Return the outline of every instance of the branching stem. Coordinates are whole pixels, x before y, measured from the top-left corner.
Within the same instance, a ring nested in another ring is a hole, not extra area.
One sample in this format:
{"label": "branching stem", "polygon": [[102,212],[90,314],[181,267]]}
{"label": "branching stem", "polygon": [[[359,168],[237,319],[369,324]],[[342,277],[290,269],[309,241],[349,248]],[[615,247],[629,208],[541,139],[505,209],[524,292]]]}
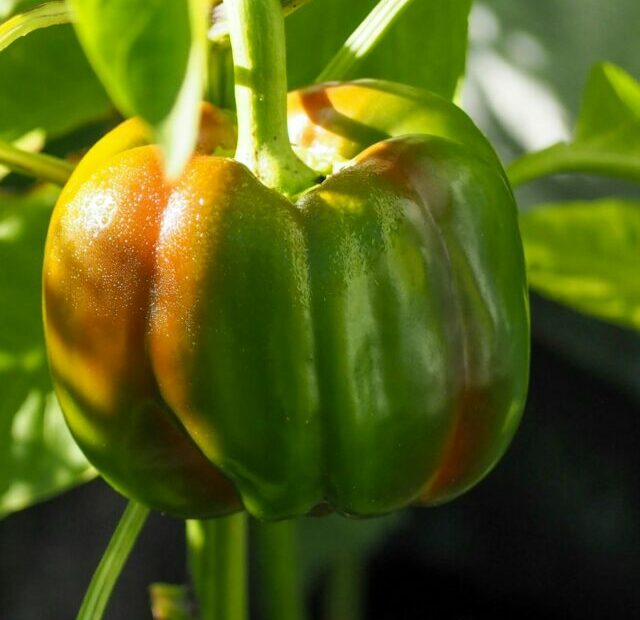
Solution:
{"label": "branching stem", "polygon": [[7,142],[0,140],[0,164],[5,166],[11,170],[29,176],[45,180],[61,186],[66,183],[73,170],[74,166],[66,161],[49,155],[29,152],[20,149]]}

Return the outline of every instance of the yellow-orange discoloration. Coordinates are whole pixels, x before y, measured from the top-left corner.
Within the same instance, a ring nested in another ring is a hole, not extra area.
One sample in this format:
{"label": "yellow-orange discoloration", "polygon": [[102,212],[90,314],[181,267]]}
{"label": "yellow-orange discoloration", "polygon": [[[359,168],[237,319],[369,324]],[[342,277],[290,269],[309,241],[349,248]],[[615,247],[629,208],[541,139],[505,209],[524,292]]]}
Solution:
{"label": "yellow-orange discoloration", "polygon": [[[95,464],[113,460],[113,453],[123,452],[122,464],[108,469],[107,476],[117,488],[140,497],[161,508],[193,516],[194,495],[203,506],[202,516],[235,510],[241,505],[232,486],[204,457],[161,398],[149,356],[148,329],[151,298],[157,269],[156,251],[163,215],[176,190],[165,181],[157,146],[138,146],[144,127],[134,118],[115,130],[112,143],[107,136],[88,157],[64,191],[53,214],[48,237],[43,277],[46,335],[52,372],[71,430]],[[159,482],[139,489],[132,488],[129,478],[135,470],[143,477],[146,468]],[[206,148],[215,148],[215,115],[205,106],[203,113],[207,126]],[[153,443],[144,441],[150,431],[155,435]],[[222,139],[228,144],[228,132]]]}

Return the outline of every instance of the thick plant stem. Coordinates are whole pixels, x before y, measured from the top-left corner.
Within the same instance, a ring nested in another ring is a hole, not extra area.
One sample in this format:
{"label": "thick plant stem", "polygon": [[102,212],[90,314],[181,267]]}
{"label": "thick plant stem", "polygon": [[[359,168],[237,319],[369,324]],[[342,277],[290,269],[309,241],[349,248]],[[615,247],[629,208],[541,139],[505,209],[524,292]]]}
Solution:
{"label": "thick plant stem", "polygon": [[345,555],[338,556],[331,566],[326,588],[324,616],[325,620],[360,620],[363,616],[362,590],[363,586],[363,561],[361,556]]}
{"label": "thick plant stem", "polygon": [[296,535],[296,525],[293,520],[274,523],[256,523],[253,529],[259,585],[260,617],[264,620],[303,620],[305,616],[298,564],[298,549]]}
{"label": "thick plant stem", "polygon": [[236,159],[244,164],[266,185],[287,195],[293,195],[313,185],[318,175],[307,167],[294,153],[289,142],[287,123],[287,93],[284,20],[279,0],[225,0],[229,25],[234,65],[235,89],[238,123],[238,140]]}
{"label": "thick plant stem", "polygon": [[77,620],[99,620],[103,615],[112,591],[126,561],[149,514],[149,509],[130,500],[94,574],[77,617]]}
{"label": "thick plant stem", "polygon": [[25,175],[46,180],[58,185],[64,185],[73,171],[73,165],[63,160],[44,154],[32,153],[19,149],[11,144],[4,141],[0,140],[0,164],[5,166],[11,170]]}
{"label": "thick plant stem", "polygon": [[201,620],[247,620],[247,538],[246,515],[242,513],[233,516],[203,521],[187,521],[187,536],[189,567],[198,600]]}
{"label": "thick plant stem", "polygon": [[317,78],[315,82],[322,82],[336,80],[342,80],[348,77],[351,72],[372,50],[376,46],[403,11],[413,0],[380,0],[372,10],[351,35]]}
{"label": "thick plant stem", "polygon": [[[226,9],[223,4],[223,0],[215,0],[212,9],[212,23],[209,32],[209,40],[215,45],[228,45],[229,29],[226,14]],[[286,17],[311,0],[280,0],[283,13]]]}
{"label": "thick plant stem", "polygon": [[16,15],[0,25],[0,52],[19,38],[28,34],[38,29],[54,25],[60,25],[70,22],[70,14],[65,2],[61,1],[55,1],[37,7],[22,14]]}

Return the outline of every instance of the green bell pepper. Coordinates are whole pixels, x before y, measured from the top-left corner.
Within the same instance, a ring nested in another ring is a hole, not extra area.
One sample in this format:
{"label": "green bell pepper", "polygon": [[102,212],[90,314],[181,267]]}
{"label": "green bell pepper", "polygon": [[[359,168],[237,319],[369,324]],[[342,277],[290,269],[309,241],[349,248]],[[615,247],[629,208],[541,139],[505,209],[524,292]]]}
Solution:
{"label": "green bell pepper", "polygon": [[140,121],[128,121],[101,140],[84,158],[61,195],[51,220],[44,266],[45,332],[56,391],[71,431],[91,462],[117,490],[154,508],[185,517],[214,516],[244,509],[260,519],[280,519],[329,510],[356,516],[378,515],[412,504],[433,504],[451,499],[471,487],[489,471],[504,452],[518,424],[526,397],[529,353],[528,297],[514,198],[501,165],[486,139],[459,108],[435,96],[395,84],[366,81],[315,86],[289,95],[290,139],[300,157],[326,177],[291,200],[263,185],[242,163],[210,152],[233,147],[234,129],[225,115],[204,104],[199,149],[177,182],[165,181],[157,148],[150,144]]}

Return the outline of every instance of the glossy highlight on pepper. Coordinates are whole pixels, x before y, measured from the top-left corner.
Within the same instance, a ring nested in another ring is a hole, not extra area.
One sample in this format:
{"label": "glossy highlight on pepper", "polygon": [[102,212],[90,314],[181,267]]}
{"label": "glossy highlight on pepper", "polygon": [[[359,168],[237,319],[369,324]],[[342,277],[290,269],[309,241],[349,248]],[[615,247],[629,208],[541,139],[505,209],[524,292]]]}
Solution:
{"label": "glossy highlight on pepper", "polygon": [[45,330],[55,389],[72,433],[91,462],[116,489],[159,510],[185,517],[215,516],[243,509],[262,519],[287,518],[330,509],[355,517],[383,514],[413,503],[433,505],[461,494],[485,475],[504,452],[519,422],[527,387],[529,344],[528,306],[524,266],[513,197],[500,163],[488,143],[462,111],[438,97],[393,84],[365,81],[317,86],[289,95],[289,125],[292,144],[307,164],[328,176],[293,202],[261,184],[244,165],[211,152],[234,147],[234,127],[226,115],[203,103],[201,141],[183,175],[173,184],[163,178],[160,157],[138,121],[128,121],[100,141],[82,161],[59,198],[49,229],[43,276]]}

